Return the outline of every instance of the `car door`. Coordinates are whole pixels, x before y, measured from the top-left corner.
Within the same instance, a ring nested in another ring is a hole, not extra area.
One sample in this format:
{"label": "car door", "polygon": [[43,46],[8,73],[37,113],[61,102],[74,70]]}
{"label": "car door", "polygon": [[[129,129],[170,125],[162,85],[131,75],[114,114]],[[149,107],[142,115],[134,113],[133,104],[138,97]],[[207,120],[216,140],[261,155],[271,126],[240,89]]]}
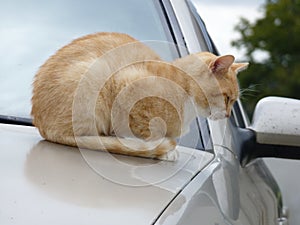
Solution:
{"label": "car door", "polygon": [[[269,225],[284,224],[280,218],[281,197],[280,192],[276,183],[262,160],[258,160],[249,165],[242,167],[238,156],[235,152],[234,142],[234,130],[238,127],[233,127],[234,115],[231,119],[222,123],[210,121],[209,129],[211,133],[212,149],[215,156],[212,162],[195,176],[187,186],[183,189],[163,212],[155,224],[162,224],[166,225],[177,224],[200,224],[237,225],[241,224],[246,225]],[[205,130],[201,129],[202,135]],[[232,144],[230,147],[228,143]]]}

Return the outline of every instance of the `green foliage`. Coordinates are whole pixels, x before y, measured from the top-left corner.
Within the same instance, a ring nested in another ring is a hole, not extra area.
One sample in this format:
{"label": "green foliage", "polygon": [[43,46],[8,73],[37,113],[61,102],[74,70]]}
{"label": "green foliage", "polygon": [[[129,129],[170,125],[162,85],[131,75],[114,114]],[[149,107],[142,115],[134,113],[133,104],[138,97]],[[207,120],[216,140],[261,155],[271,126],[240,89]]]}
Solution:
{"label": "green foliage", "polygon": [[[300,0],[267,0],[262,7],[264,15],[253,23],[242,17],[234,29],[240,33],[240,38],[232,42],[232,46],[241,49],[245,49],[245,59],[250,62],[249,68],[241,74],[239,78],[241,89],[245,89],[242,100],[249,114],[251,114],[257,101],[261,98],[267,96],[278,96],[291,97],[300,99]],[[266,57],[262,60],[257,59],[263,52]]]}

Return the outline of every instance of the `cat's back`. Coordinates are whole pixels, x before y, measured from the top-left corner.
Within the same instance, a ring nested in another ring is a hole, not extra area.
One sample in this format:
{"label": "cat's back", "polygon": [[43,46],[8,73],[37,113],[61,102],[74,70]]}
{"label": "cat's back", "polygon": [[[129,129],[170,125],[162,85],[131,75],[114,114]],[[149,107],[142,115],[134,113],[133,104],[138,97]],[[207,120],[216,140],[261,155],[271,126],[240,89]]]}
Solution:
{"label": "cat's back", "polygon": [[91,58],[98,57],[115,48],[131,43],[138,43],[138,41],[132,37],[126,34],[120,33],[98,32],[100,33],[90,34],[76,39],[69,44],[60,49],[54,56],[59,58],[71,60],[73,59],[83,61],[89,60]]}
{"label": "cat's back", "polygon": [[[36,79],[40,76],[44,77],[51,74],[52,77],[60,72],[66,72],[68,69],[84,67],[84,63],[91,64],[95,59],[100,57],[104,54],[108,52],[121,46],[125,46],[131,43],[138,43],[138,41],[132,37],[126,34],[118,33],[100,32],[93,34],[87,35],[74,40],[70,43],[60,49],[43,64],[40,69],[36,75]],[[66,73],[63,75],[67,75]],[[74,76],[75,74],[71,74]]]}
{"label": "cat's back", "polygon": [[47,82],[49,80],[55,81],[61,79],[71,80],[66,76],[70,76],[74,80],[79,79],[94,62],[100,58],[105,55],[110,55],[116,65],[125,57],[127,62],[131,58],[133,63],[134,60],[157,59],[161,58],[151,49],[141,42],[126,34],[111,32],[101,32],[93,34],[87,35],[74,40],[60,49],[45,62],[39,69],[35,77],[34,88],[37,86],[39,81]]}

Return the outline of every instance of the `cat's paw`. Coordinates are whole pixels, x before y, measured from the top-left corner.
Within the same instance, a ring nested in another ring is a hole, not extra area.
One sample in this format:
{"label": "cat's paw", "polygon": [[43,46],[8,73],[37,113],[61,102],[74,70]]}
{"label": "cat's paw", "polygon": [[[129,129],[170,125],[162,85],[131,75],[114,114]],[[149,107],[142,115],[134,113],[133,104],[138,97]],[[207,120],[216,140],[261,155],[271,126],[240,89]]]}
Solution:
{"label": "cat's paw", "polygon": [[160,156],[158,156],[158,159],[166,161],[175,161],[177,160],[179,156],[179,152],[175,149],[170,151],[169,151],[166,153]]}

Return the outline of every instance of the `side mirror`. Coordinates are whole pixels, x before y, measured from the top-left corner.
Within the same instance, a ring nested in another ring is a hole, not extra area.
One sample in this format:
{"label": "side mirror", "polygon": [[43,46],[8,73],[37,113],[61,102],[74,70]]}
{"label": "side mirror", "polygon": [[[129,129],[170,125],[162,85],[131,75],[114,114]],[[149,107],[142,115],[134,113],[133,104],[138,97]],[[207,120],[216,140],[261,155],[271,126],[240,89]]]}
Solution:
{"label": "side mirror", "polygon": [[300,159],[300,100],[278,97],[266,97],[259,101],[255,109],[252,123],[245,133],[243,143],[243,148],[241,158],[242,165],[244,165],[256,158],[265,157],[270,157],[294,159]]}

